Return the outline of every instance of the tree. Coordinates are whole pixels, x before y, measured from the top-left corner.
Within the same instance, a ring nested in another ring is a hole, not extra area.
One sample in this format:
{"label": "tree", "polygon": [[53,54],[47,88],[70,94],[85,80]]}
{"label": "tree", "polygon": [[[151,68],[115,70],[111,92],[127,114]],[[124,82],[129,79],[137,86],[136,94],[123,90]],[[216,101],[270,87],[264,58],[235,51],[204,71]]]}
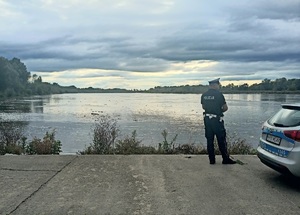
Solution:
{"label": "tree", "polygon": [[263,80],[261,84],[261,90],[272,90],[273,86],[272,85],[271,80],[266,78],[266,79]]}
{"label": "tree", "polygon": [[0,91],[5,92],[14,92],[13,94],[21,95],[24,94],[25,90],[28,86],[28,80],[30,76],[30,74],[27,70],[26,66],[18,59],[16,58],[11,59],[13,60],[8,60],[2,57],[0,57]]}
{"label": "tree", "polygon": [[248,90],[248,86],[249,87],[247,83],[243,83],[245,84],[240,85],[238,89],[243,91]]}
{"label": "tree", "polygon": [[287,79],[283,77],[284,78],[277,79],[275,80],[273,88],[274,91],[280,91],[287,90]]}
{"label": "tree", "polygon": [[300,79],[291,79],[289,80],[288,81],[287,86],[287,90],[292,91],[300,90]]}
{"label": "tree", "polygon": [[10,63],[15,71],[18,73],[18,78],[21,84],[25,85],[27,84],[30,77],[30,72],[28,72],[26,67],[25,64],[20,61],[20,59],[14,58],[10,61]]}

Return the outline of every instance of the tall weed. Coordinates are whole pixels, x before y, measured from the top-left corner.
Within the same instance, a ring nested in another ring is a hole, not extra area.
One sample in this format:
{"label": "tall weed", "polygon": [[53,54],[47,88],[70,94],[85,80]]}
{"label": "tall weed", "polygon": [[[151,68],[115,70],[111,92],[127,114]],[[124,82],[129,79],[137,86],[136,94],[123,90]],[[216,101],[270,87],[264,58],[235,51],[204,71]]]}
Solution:
{"label": "tall weed", "polygon": [[119,130],[117,124],[117,120],[112,118],[108,115],[102,115],[97,118],[94,125],[93,130],[93,144],[90,144],[84,151],[78,152],[81,154],[112,154],[115,147],[115,143],[116,139],[119,134]]}
{"label": "tall weed", "polygon": [[162,133],[161,133],[164,139],[162,143],[159,143],[159,147],[158,151],[164,153],[169,154],[174,153],[175,147],[175,142],[177,138],[178,134],[175,135],[170,142],[167,140],[168,132],[165,130],[164,129]]}

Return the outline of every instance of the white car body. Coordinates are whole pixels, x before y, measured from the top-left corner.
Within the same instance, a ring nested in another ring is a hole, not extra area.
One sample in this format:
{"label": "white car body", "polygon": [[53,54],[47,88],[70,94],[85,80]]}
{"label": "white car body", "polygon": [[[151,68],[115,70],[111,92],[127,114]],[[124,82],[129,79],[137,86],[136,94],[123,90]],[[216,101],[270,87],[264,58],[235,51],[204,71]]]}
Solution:
{"label": "white car body", "polygon": [[291,174],[295,176],[300,177],[300,103],[295,104],[286,104],[282,105],[282,109],[278,111],[275,115],[265,122],[262,127],[262,136],[261,134],[259,145],[257,149],[257,154],[262,163],[284,174]]}

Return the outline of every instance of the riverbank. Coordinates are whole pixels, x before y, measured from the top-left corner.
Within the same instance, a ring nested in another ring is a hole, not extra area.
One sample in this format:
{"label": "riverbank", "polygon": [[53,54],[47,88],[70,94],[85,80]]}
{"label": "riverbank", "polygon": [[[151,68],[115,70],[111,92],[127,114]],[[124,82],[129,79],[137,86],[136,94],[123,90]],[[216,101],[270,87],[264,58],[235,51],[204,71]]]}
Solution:
{"label": "riverbank", "polygon": [[221,159],[218,155],[216,165],[209,165],[207,155],[201,155],[107,155],[103,156],[95,155],[88,156],[60,155],[50,155],[48,156],[0,156],[0,214],[10,214],[14,215],[25,214],[103,214],[107,215],[114,214],[187,214],[191,215],[212,214],[228,214],[232,215],[249,214],[300,214],[300,189],[299,182],[291,181],[265,166],[254,155],[248,156],[237,155],[233,157],[245,165],[221,165]]}

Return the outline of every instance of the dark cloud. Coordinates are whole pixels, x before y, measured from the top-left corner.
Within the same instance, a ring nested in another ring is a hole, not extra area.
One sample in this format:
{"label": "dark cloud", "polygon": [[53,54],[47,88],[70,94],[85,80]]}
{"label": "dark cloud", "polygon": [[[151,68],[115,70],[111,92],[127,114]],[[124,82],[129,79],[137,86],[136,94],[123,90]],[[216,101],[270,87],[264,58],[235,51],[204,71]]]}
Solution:
{"label": "dark cloud", "polygon": [[[0,33],[0,55],[9,58],[17,57],[24,61],[30,71],[50,72],[85,68],[117,71],[116,76],[122,71],[122,77],[132,77],[126,72],[163,72],[174,69],[172,64],[196,61],[213,61],[219,64],[207,69],[199,69],[203,76],[225,76],[229,80],[243,80],[247,78],[253,80],[269,76],[276,71],[278,75],[293,77],[298,77],[300,62],[300,4],[299,0],[273,1],[262,0],[246,1],[225,1],[217,0],[213,2],[208,1],[174,2],[147,1],[134,4],[125,1],[123,5],[114,1],[110,4],[90,2],[86,4],[72,2],[56,6],[48,1],[49,10],[45,5],[40,6],[31,1],[29,5],[23,4],[18,7],[6,7],[0,11],[12,10],[10,14],[18,14],[10,20],[18,21],[20,17],[24,18],[25,28],[18,22],[7,24],[1,21],[4,26]],[[191,68],[185,68],[183,74],[172,78],[187,78],[192,81],[196,78],[194,73],[189,74]],[[85,77],[101,77],[108,75],[96,73]],[[35,17],[36,10],[39,17]],[[47,22],[47,26],[42,25]]]}
{"label": "dark cloud", "polygon": [[240,9],[242,8],[235,8],[234,10],[234,14],[235,14],[239,17],[256,17],[260,19],[266,19],[287,20],[292,20],[294,19],[299,20],[300,18],[300,4],[299,0],[272,1],[272,2],[266,0],[263,0],[259,1],[253,1],[245,3],[243,10]]}

